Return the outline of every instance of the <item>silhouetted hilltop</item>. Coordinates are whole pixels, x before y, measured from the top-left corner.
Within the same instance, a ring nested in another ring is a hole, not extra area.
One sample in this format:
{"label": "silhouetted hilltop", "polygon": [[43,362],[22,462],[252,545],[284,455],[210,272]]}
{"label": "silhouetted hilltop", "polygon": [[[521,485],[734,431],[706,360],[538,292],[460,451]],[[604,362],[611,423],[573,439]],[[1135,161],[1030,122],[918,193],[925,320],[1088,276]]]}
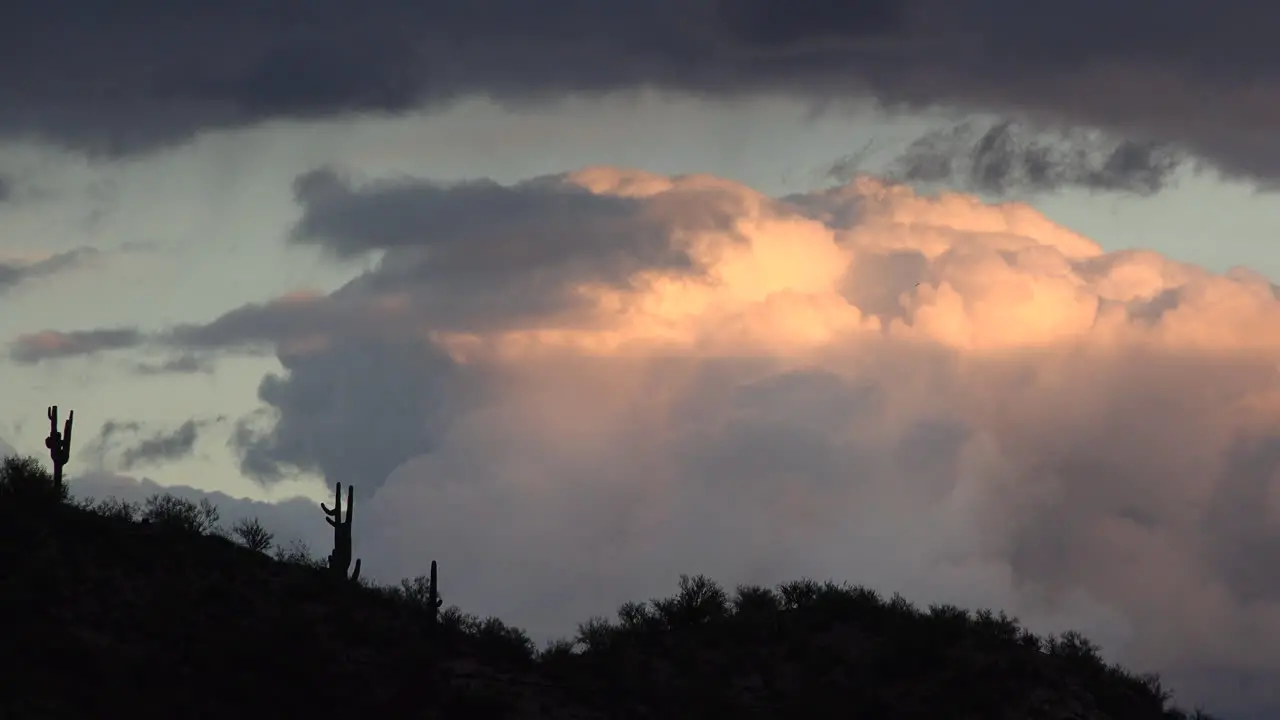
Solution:
{"label": "silhouetted hilltop", "polygon": [[117,502],[69,503],[65,491],[41,492],[45,475],[34,461],[9,460],[0,469],[0,618],[5,671],[0,716],[7,719],[112,717],[145,718],[468,718],[838,718],[1027,720],[1187,718],[1168,706],[1158,682],[1103,663],[1087,640],[1074,634],[1044,640],[1002,616],[942,606],[920,612],[898,597],[887,601],[867,590],[801,580],[773,589],[743,587],[730,594],[705,577],[683,577],[675,597],[623,605],[616,619],[594,618],[582,624],[577,638],[538,650],[524,633],[493,618],[484,621],[449,607],[437,615],[425,576],[391,588],[349,581],[298,550],[267,555],[271,534],[247,524],[235,528],[240,543],[216,529],[216,509],[161,495],[139,507]]}

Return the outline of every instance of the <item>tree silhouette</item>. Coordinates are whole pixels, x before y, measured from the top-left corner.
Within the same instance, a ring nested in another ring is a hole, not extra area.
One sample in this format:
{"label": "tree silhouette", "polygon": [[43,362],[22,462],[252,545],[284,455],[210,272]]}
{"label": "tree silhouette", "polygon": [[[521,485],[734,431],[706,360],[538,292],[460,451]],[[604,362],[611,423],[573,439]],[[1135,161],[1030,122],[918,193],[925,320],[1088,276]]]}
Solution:
{"label": "tree silhouette", "polygon": [[55,483],[52,474],[42,466],[35,457],[10,456],[0,461],[0,501],[17,503],[28,507],[55,506],[69,501],[69,490],[64,483]]}
{"label": "tree silhouette", "polygon": [[243,518],[232,526],[232,534],[244,545],[250,549],[265,553],[273,546],[274,535],[263,527],[257,518]]}

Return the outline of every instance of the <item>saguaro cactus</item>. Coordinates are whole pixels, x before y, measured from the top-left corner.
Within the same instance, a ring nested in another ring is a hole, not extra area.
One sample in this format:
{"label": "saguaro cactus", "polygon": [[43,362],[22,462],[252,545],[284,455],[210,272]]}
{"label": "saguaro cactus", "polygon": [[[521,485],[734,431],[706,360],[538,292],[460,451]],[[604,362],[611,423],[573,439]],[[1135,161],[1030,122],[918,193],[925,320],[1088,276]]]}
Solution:
{"label": "saguaro cactus", "polygon": [[51,424],[50,433],[46,440],[46,446],[49,450],[53,467],[53,480],[55,489],[61,489],[63,482],[63,468],[69,459],[74,411],[69,411],[63,430],[60,434],[57,426],[58,410],[57,406],[48,406],[47,416]]}
{"label": "saguaro cactus", "polygon": [[442,605],[443,601],[438,593],[437,574],[437,562],[433,560],[430,567],[430,576],[427,601],[427,605],[429,622],[434,625],[438,620],[438,612]]}
{"label": "saguaro cactus", "polygon": [[[354,507],[353,486],[348,486],[347,505],[347,513],[344,521],[342,513],[341,493],[342,485],[338,482],[335,493],[335,506],[331,509],[321,502],[321,507],[326,515],[326,520],[334,529],[334,549],[328,557],[328,567],[339,579],[348,580],[347,572],[352,562],[352,515]],[[362,562],[356,558],[354,570],[348,579],[352,582],[358,581]]]}

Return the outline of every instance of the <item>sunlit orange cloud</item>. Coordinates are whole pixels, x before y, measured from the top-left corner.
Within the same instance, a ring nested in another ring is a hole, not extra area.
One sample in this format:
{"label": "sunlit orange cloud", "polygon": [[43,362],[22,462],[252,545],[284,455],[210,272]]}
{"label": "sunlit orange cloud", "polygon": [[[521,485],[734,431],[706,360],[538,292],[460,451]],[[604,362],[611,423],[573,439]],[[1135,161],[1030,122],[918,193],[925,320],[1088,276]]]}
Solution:
{"label": "sunlit orange cloud", "polygon": [[[965,195],[921,196],[906,188],[863,177],[820,198],[854,213],[856,220],[847,226],[822,221],[822,213],[805,213],[725,180],[699,176],[672,178],[595,167],[570,177],[593,192],[642,197],[675,190],[733,192],[741,210],[733,230],[675,234],[671,244],[687,250],[707,271],[694,277],[648,270],[635,274],[629,288],[583,285],[574,288],[595,309],[588,321],[548,318],[535,329],[517,329],[482,338],[466,332],[438,338],[458,356],[475,359],[481,348],[507,359],[562,350],[597,355],[682,351],[703,354],[757,352],[784,354],[876,332],[968,351],[996,352],[1063,343],[1136,344],[1207,351],[1280,348],[1280,311],[1267,283],[1217,276],[1146,251],[1106,253],[1095,242],[1054,224],[1030,206],[1016,203],[989,205]],[[891,255],[918,257],[923,271],[912,281],[857,272]],[[854,275],[857,295],[893,296],[900,312],[873,316],[849,296]],[[1135,311],[1142,304],[1153,305],[1151,311]],[[1149,322],[1150,313],[1160,313],[1159,322]]]}

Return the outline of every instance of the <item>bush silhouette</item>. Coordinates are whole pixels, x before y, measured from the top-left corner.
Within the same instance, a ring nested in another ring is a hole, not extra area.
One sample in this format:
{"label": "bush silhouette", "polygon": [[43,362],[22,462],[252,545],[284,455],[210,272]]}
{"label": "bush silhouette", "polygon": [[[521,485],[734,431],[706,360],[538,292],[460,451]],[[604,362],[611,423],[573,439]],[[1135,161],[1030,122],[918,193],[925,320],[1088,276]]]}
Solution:
{"label": "bush silhouette", "polygon": [[652,605],[648,603],[629,601],[620,606],[617,612],[620,628],[625,631],[638,632],[644,632],[662,629],[663,625],[663,620],[655,611]]}
{"label": "bush silhouette", "polygon": [[175,496],[169,493],[160,493],[147,498],[142,508],[141,517],[143,521],[169,529],[202,535],[218,533],[220,513],[216,506],[206,498],[197,503],[191,500]]}
{"label": "bush silhouette", "polygon": [[55,484],[53,476],[35,457],[9,456],[0,461],[0,502],[13,502],[29,507],[44,507],[60,505],[69,501],[69,491],[66,483]]}
{"label": "bush silhouette", "polygon": [[782,607],[781,598],[771,588],[749,585],[739,585],[736,589],[735,595],[732,601],[732,608],[735,615],[743,617],[755,617],[764,618],[773,617]]}
{"label": "bush silhouette", "polygon": [[620,636],[619,629],[609,619],[602,616],[594,616],[578,625],[575,641],[575,645],[580,646],[587,652],[608,650],[613,644]]}
{"label": "bush silhouette", "polygon": [[[786,717],[1009,718],[1115,717],[1130,720],[1211,720],[1203,710],[1190,714],[1169,706],[1169,693],[1157,676],[1134,673],[1104,661],[1097,646],[1077,632],[1041,638],[1005,614],[937,604],[922,611],[899,594],[886,598],[867,588],[803,579],[770,587],[741,585],[731,594],[706,575],[681,575],[672,596],[621,603],[614,618],[596,616],[579,625],[575,639],[551,641],[539,652],[526,632],[495,617],[481,618],[452,605],[428,622],[429,576],[423,575],[393,585],[333,583],[324,563],[298,540],[264,554],[273,538],[256,519],[237,522],[231,533],[258,554],[207,538],[219,534],[217,507],[165,494],[136,505],[113,499],[67,506],[64,512],[34,515],[18,502],[0,502],[0,550],[8,560],[0,601],[21,610],[22,621],[4,632],[7,650],[24,658],[0,695],[0,717],[85,717],[107,704],[135,717],[180,717],[198,693],[207,717],[253,713],[274,702],[302,714],[398,717],[416,702],[421,717],[744,718]],[[0,496],[12,500],[15,488],[44,488],[49,475],[34,460],[14,460],[0,469]],[[178,531],[159,538],[136,525],[141,521]]]}
{"label": "bush silhouette", "polygon": [[232,526],[232,535],[246,547],[252,550],[265,553],[272,547],[274,540],[274,534],[265,529],[257,518],[243,518]]}
{"label": "bush silhouette", "polygon": [[126,501],[113,497],[109,497],[96,501],[90,499],[80,503],[81,508],[102,516],[132,522],[141,518],[141,508],[138,503]]}
{"label": "bush silhouette", "polygon": [[673,597],[651,601],[657,616],[667,628],[675,628],[709,622],[727,617],[729,610],[729,602],[726,592],[714,581],[703,575],[691,576],[681,575],[679,579],[679,592]]}
{"label": "bush silhouette", "polygon": [[287,546],[276,545],[271,554],[277,561],[288,564],[301,566],[314,569],[319,569],[327,567],[326,561],[313,555],[309,547],[304,541],[294,540]]}

